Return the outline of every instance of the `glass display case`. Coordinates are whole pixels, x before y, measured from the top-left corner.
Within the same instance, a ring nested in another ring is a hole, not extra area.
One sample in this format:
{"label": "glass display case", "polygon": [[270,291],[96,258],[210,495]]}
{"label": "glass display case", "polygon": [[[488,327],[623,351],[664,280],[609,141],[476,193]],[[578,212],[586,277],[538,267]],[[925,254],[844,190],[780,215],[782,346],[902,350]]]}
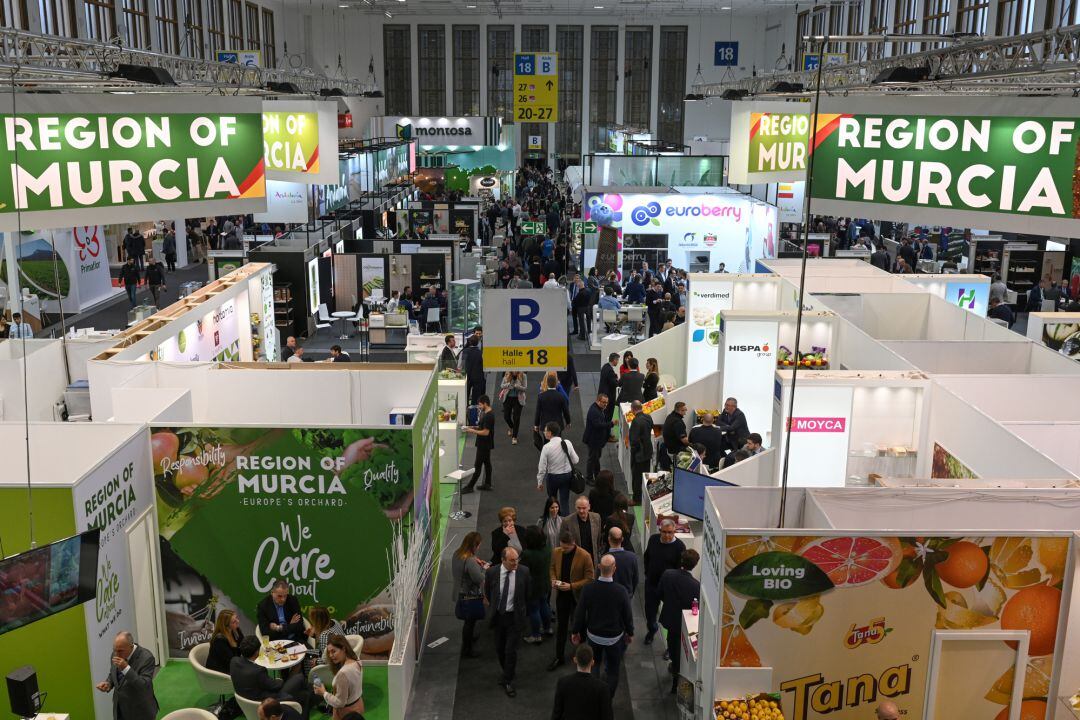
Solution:
{"label": "glass display case", "polygon": [[449,314],[450,332],[457,334],[462,334],[481,323],[482,282],[475,279],[462,279],[449,282]]}

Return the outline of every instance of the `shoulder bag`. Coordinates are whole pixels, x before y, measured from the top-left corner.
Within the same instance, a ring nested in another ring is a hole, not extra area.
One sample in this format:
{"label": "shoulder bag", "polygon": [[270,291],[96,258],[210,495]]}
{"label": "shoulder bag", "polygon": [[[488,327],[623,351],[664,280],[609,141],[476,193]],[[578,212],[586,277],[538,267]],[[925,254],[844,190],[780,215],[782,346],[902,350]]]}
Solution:
{"label": "shoulder bag", "polygon": [[[485,616],[485,610],[482,595],[469,595],[460,591],[455,606],[455,616],[460,620],[482,620]],[[466,572],[463,566],[462,571],[462,582],[464,582]],[[470,558],[461,561],[464,563],[475,561]]]}
{"label": "shoulder bag", "polygon": [[580,494],[584,492],[585,488],[585,479],[581,472],[577,469],[572,460],[567,449],[565,440],[561,440],[561,445],[565,455],[571,468],[571,473],[570,490],[576,494]]}

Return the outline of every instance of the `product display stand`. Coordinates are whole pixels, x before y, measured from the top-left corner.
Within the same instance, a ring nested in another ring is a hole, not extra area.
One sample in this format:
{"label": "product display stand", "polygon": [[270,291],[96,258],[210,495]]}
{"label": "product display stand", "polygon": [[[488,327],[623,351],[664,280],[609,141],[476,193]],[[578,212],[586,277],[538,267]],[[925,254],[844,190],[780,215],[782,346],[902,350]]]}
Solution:
{"label": "product display stand", "polygon": [[471,517],[471,512],[464,510],[462,506],[462,495],[461,493],[463,481],[467,478],[471,478],[474,471],[473,469],[464,469],[459,466],[458,469],[447,474],[447,476],[455,480],[458,486],[457,491],[458,509],[451,511],[448,515],[449,518],[455,520],[462,520]]}

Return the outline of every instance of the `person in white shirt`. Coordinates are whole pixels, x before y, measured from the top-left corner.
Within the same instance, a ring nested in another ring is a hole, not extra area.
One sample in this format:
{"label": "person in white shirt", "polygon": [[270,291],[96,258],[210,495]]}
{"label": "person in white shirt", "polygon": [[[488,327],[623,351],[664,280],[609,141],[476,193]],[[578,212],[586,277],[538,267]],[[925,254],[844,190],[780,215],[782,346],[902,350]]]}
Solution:
{"label": "person in white shirt", "polygon": [[304,351],[304,347],[297,347],[292,355],[287,359],[286,363],[299,363],[304,362],[303,357]]}
{"label": "person in white shirt", "polygon": [[542,286],[543,289],[552,289],[556,290],[561,289],[561,287],[557,279],[553,276],[550,276],[545,282]]}
{"label": "person in white shirt", "polygon": [[12,321],[8,329],[9,335],[9,339],[17,339],[21,338],[32,339],[34,335],[32,328],[28,323],[22,321],[22,315],[17,312],[12,314]]}
{"label": "person in white shirt", "polygon": [[574,466],[579,460],[571,441],[561,438],[561,428],[558,422],[551,421],[544,426],[544,436],[547,441],[541,450],[537,474],[537,489],[543,489],[546,481],[547,493],[550,497],[557,497],[560,508],[569,508],[569,495]]}

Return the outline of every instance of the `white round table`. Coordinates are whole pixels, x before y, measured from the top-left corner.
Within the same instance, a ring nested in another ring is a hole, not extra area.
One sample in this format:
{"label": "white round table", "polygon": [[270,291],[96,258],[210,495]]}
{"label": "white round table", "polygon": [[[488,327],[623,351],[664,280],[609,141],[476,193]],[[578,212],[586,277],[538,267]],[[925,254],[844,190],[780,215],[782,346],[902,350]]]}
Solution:
{"label": "white round table", "polygon": [[331,314],[333,317],[341,320],[341,334],[339,339],[343,340],[348,339],[348,335],[346,333],[346,319],[354,317],[354,313],[350,311],[336,311]]}
{"label": "white round table", "polygon": [[[271,671],[277,671],[289,669],[302,662],[305,656],[306,647],[294,643],[290,643],[289,648],[293,651],[291,655],[278,653],[275,660],[271,661],[267,655],[265,648],[261,648],[257,657],[255,663]],[[285,641],[274,641],[275,646]],[[294,656],[297,659],[289,659]]]}

